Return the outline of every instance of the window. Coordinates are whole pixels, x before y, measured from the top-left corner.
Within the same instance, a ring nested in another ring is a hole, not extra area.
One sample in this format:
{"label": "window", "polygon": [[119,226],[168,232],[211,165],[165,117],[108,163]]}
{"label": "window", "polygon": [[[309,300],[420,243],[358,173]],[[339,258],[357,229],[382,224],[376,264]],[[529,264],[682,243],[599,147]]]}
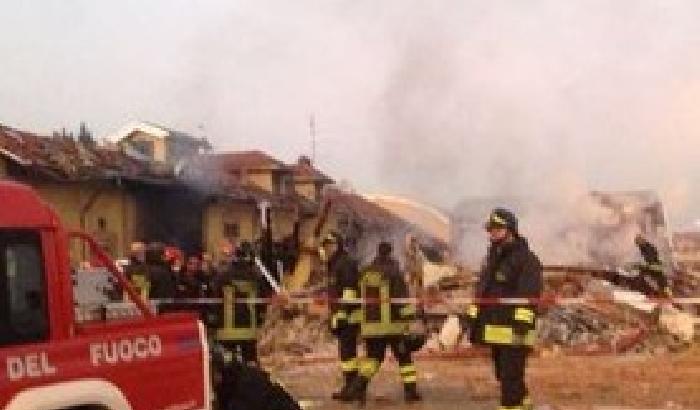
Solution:
{"label": "window", "polygon": [[224,233],[224,237],[227,239],[235,239],[239,237],[240,235],[240,231],[239,224],[237,223],[224,223],[223,229]]}
{"label": "window", "polygon": [[44,340],[48,335],[48,326],[42,257],[39,236],[36,232],[24,231],[0,231],[0,293],[2,297],[0,304],[0,345]]}
{"label": "window", "polygon": [[132,140],[130,144],[135,149],[141,154],[149,158],[154,158],[154,152],[155,150],[153,141],[141,140]]}
{"label": "window", "polygon": [[278,172],[273,174],[272,180],[273,184],[273,193],[280,195],[289,195],[293,194],[294,190],[293,181],[293,175],[286,173],[280,173]]}

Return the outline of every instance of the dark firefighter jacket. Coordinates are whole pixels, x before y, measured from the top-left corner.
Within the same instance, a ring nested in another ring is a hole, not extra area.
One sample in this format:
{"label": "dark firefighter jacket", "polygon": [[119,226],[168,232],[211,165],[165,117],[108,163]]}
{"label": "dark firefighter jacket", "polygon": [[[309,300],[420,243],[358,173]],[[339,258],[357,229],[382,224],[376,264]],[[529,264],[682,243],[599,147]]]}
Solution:
{"label": "dark firefighter jacket", "polygon": [[542,275],[542,266],[538,258],[529,248],[527,241],[519,237],[512,242],[490,246],[476,289],[476,298],[483,299],[479,304],[469,306],[467,314],[472,320],[472,342],[496,345],[533,345],[536,337],[535,331],[536,309],[535,304],[527,303],[519,305],[494,303],[496,298],[540,298],[543,284]]}
{"label": "dark firefighter jacket", "polygon": [[153,299],[166,299],[175,297],[176,287],[174,275],[168,266],[164,263],[150,263],[146,264],[146,276],[150,289],[149,296]]}
{"label": "dark firefighter jacket", "polygon": [[215,387],[220,408],[228,410],[301,410],[300,406],[288,392],[279,384],[273,381],[268,373],[256,367],[251,367],[234,360],[221,367],[220,374],[220,381]]}
{"label": "dark firefighter jacket", "polygon": [[208,279],[202,271],[196,271],[198,272],[188,273],[186,272],[176,279],[176,298],[205,298],[209,296],[208,285]]}
{"label": "dark firefighter jacket", "polygon": [[359,272],[358,263],[345,251],[341,249],[334,253],[328,262],[329,286],[328,292],[331,302],[330,306],[331,310],[331,328],[335,330],[344,325],[342,324],[359,324],[360,316],[359,318],[360,307],[357,303],[359,300]]}
{"label": "dark firefighter jacket", "polygon": [[178,311],[197,312],[204,324],[208,327],[216,326],[221,312],[221,307],[214,305],[198,303],[186,299],[208,298],[214,296],[210,290],[212,278],[200,271],[193,273],[184,273],[176,279],[175,302],[159,306],[159,312],[173,312]]}
{"label": "dark firefighter jacket", "polygon": [[373,262],[362,270],[360,278],[360,296],[365,302],[361,308],[361,336],[367,338],[407,334],[409,321],[414,319],[416,315],[415,305],[403,303],[391,303],[390,298],[405,298],[409,295],[408,288],[397,260],[390,257],[386,258],[377,257]]}
{"label": "dark firefighter jacket", "polygon": [[255,298],[265,298],[271,296],[271,288],[265,283],[253,262],[236,261],[231,265],[231,269],[220,274],[215,287],[215,296],[223,298],[222,311],[218,321],[217,339],[226,341],[245,340],[254,340],[257,336],[257,330],[263,323],[266,310],[265,305],[251,300]]}

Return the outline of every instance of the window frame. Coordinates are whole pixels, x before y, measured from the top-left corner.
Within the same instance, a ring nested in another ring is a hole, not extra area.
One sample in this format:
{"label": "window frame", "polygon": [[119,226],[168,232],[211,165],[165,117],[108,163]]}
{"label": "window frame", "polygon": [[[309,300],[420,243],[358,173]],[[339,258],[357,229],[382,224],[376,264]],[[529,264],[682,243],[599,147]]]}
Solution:
{"label": "window frame", "polygon": [[[0,319],[6,322],[7,332],[12,331],[14,337],[0,341],[0,348],[36,343],[47,342],[51,337],[51,330],[50,303],[48,289],[49,284],[46,274],[45,247],[41,232],[31,229],[13,229],[0,229],[0,295],[4,300],[5,305],[0,308],[0,315],[6,316]],[[38,292],[40,307],[40,313],[43,323],[37,323],[37,336],[32,337],[16,335],[12,318],[14,312],[11,303],[11,296],[12,288],[8,269],[9,265],[8,250],[12,245],[28,245],[32,246],[36,254],[38,266],[37,265],[39,278],[35,278],[38,290],[30,289],[26,292]]]}

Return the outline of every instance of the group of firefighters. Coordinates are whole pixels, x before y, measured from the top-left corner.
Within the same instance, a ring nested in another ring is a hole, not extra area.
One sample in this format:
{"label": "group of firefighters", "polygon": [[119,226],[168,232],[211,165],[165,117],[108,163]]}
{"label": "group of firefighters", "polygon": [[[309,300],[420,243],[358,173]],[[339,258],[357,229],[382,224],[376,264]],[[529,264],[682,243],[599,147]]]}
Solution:
{"label": "group of firefighters", "polygon": [[[340,233],[331,233],[322,239],[322,254],[327,269],[330,331],[337,338],[343,386],[331,396],[338,401],[365,403],[369,383],[379,370],[388,347],[398,363],[406,403],[420,401],[421,397],[417,387],[418,374],[411,354],[422,346],[425,339],[411,332],[411,325],[422,320],[421,304],[409,303],[409,286],[389,241],[379,243],[374,259],[365,267],[349,252]],[[490,242],[475,291],[475,303],[467,306],[462,324],[472,343],[490,347],[495,374],[500,386],[500,410],[525,410],[533,407],[524,379],[527,358],[536,338],[537,299],[541,296],[543,285],[542,265],[518,229],[518,220],[512,212],[497,207],[489,215],[485,225]],[[263,324],[267,303],[259,303],[272,295],[272,290],[260,273],[260,265],[256,264],[254,246],[243,242],[223,265],[213,267],[209,260],[190,257],[177,275],[173,275],[173,267],[162,247],[135,246],[126,273],[130,280],[141,289],[148,288],[148,297],[155,299],[180,298],[222,298],[224,312],[212,323],[214,339],[234,357],[247,364],[258,365],[256,344],[259,328]],[[660,270],[660,262],[653,246],[640,237],[636,240],[647,263],[646,270]],[[358,342],[365,342],[365,357],[358,357]],[[665,282],[659,282],[659,286],[666,294],[669,288]],[[502,299],[517,299],[516,303],[501,303]]]}
{"label": "group of firefighters", "polygon": [[[236,248],[227,245],[223,251],[224,259],[216,266],[207,255],[190,255],[185,257],[179,250],[159,243],[145,244],[137,242],[132,245],[128,263],[124,269],[124,273],[143,298],[161,302],[160,311],[189,309],[200,312],[208,327],[214,329],[214,337],[226,349],[239,357],[242,362],[249,364],[257,364],[257,330],[264,322],[266,309],[264,304],[253,302],[257,298],[265,298],[271,295],[272,289],[260,276],[255,260],[256,251],[254,245],[248,242],[243,242]],[[215,304],[198,303],[213,298],[222,299],[228,308],[223,310]],[[235,303],[236,299],[245,300],[245,303]],[[179,303],[183,301],[193,301],[193,303]],[[173,300],[175,303],[162,303]]]}

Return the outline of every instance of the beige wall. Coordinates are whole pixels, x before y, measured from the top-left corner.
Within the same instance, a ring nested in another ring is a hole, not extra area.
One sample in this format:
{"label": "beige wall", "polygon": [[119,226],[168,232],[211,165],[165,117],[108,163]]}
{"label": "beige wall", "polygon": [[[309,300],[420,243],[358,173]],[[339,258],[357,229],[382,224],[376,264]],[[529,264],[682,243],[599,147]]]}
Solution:
{"label": "beige wall", "polygon": [[238,224],[240,236],[237,241],[252,241],[257,237],[258,223],[257,209],[255,205],[251,203],[233,202],[218,202],[207,205],[204,215],[204,246],[206,251],[218,258],[220,257],[220,246],[224,239],[224,225],[228,223],[233,223]]}
{"label": "beige wall", "polygon": [[291,210],[274,208],[272,209],[271,218],[273,240],[280,240],[289,235],[293,232],[294,226],[297,220],[297,211],[290,209]]}
{"label": "beige wall", "polygon": [[[81,184],[39,183],[33,184],[41,196],[55,208],[67,229],[84,231],[93,234],[97,229],[97,222],[99,218],[105,218],[107,225],[107,229],[113,242],[112,257],[124,257],[128,250],[128,244],[134,240],[135,223],[137,210],[134,202],[128,193],[114,186],[99,187],[91,184]],[[71,261],[76,262],[81,260],[84,256],[81,246],[75,241],[71,245]],[[94,198],[94,203],[93,201],[81,219],[81,211]]]}
{"label": "beige wall", "polygon": [[296,193],[312,201],[317,201],[316,194],[316,187],[314,181],[295,181],[295,189]]}
{"label": "beige wall", "polygon": [[273,188],[272,173],[270,172],[263,173],[247,173],[244,179],[246,182],[252,184],[269,192],[272,192]]}

